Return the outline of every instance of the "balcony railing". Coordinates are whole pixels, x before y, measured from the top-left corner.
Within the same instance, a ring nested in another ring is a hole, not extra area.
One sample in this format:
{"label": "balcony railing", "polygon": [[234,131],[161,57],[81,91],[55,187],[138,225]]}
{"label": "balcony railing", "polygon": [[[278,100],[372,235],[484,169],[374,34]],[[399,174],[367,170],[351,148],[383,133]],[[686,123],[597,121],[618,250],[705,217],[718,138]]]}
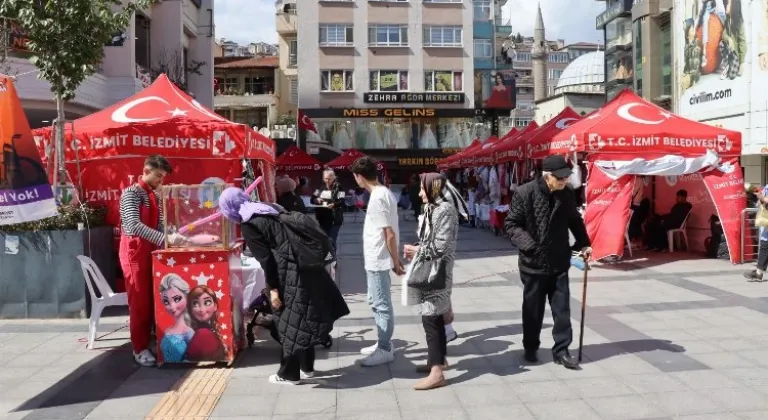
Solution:
{"label": "balcony railing", "polygon": [[264,108],[276,104],[275,96],[271,92],[267,94],[246,94],[241,91],[232,90],[228,90],[223,93],[217,93],[214,97],[214,108],[220,109],[223,108]]}

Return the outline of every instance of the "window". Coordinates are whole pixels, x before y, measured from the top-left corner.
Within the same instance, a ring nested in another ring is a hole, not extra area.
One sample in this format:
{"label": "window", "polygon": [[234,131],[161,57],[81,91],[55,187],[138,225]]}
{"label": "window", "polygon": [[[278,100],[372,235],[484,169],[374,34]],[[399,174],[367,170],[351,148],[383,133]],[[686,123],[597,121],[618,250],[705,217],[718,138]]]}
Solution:
{"label": "window", "polygon": [[370,71],[370,82],[369,87],[370,91],[391,92],[404,91],[408,91],[408,71],[387,70]]}
{"label": "window", "polygon": [[549,79],[556,80],[558,80],[561,76],[563,72],[563,70],[555,69],[550,69],[549,72]]}
{"label": "window", "polygon": [[424,81],[425,91],[430,92],[457,92],[463,90],[463,83],[462,72],[458,71],[425,71],[424,76]]}
{"label": "window", "polygon": [[548,57],[548,61],[552,63],[568,63],[568,54],[566,53],[550,53]]}
{"label": "window", "polygon": [[378,2],[407,2],[410,0],[369,0],[367,1]]}
{"label": "window", "polygon": [[298,104],[299,91],[298,84],[298,79],[296,78],[291,78],[290,80],[289,78],[290,88],[290,100],[292,104]]}
{"label": "window", "polygon": [[526,127],[529,123],[530,125],[531,120],[530,118],[515,118],[515,120],[514,122],[516,127]]}
{"label": "window", "polygon": [[491,16],[491,0],[473,0],[473,13],[475,21],[485,21],[490,20]]}
{"label": "window", "polygon": [[529,110],[533,110],[533,101],[526,100],[522,100],[517,102],[517,109],[523,111]]}
{"label": "window", "polygon": [[474,39],[474,58],[489,59],[493,57],[493,49],[492,40],[488,39]]}
{"label": "window", "polygon": [[353,46],[353,27],[350,25],[332,24],[334,25],[321,25],[319,29],[319,44],[322,46]]}
{"label": "window", "polygon": [[424,26],[423,41],[425,47],[461,47],[463,44],[462,36],[463,34],[463,30],[461,26]]}
{"label": "window", "polygon": [[643,89],[642,81],[643,63],[642,26],[643,18],[634,22],[634,35],[633,40],[634,44],[635,60],[634,59],[635,69],[634,75],[635,81],[635,90],[638,95],[642,97],[642,87]]}
{"label": "window", "polygon": [[321,72],[321,91],[326,92],[347,92],[354,91],[353,76],[353,70],[326,70]]}
{"label": "window", "polygon": [[514,60],[517,62],[531,62],[532,60],[531,53],[529,52],[518,52],[517,54],[517,58]]}
{"label": "window", "polygon": [[236,77],[228,77],[224,79],[224,81],[223,90],[225,94],[231,92],[234,94],[233,90],[234,91],[235,91],[239,89],[239,79]]}
{"label": "window", "polygon": [[368,42],[370,46],[408,46],[408,25],[370,25],[368,33]]}
{"label": "window", "polygon": [[516,92],[518,95],[533,94],[534,91],[532,87],[516,87]]}
{"label": "window", "polygon": [[663,26],[661,35],[663,48],[662,75],[662,85],[661,94],[667,96],[671,96],[672,92],[672,57],[671,34],[671,26],[667,24],[664,28]]}
{"label": "window", "polygon": [[606,49],[609,50],[616,47],[631,47],[632,39],[632,20],[628,17],[621,17],[613,20],[606,24],[605,29],[605,33]]}
{"label": "window", "polygon": [[464,1],[462,0],[423,0],[424,3],[461,3]]}
{"label": "window", "polygon": [[245,93],[257,95],[258,94],[265,94],[271,90],[271,86],[267,82],[265,77],[261,76],[257,77],[245,77],[245,87],[244,91]]}
{"label": "window", "polygon": [[298,62],[297,51],[298,51],[297,44],[297,40],[295,39],[290,39],[289,41],[288,39],[289,55],[288,67],[296,67]]}

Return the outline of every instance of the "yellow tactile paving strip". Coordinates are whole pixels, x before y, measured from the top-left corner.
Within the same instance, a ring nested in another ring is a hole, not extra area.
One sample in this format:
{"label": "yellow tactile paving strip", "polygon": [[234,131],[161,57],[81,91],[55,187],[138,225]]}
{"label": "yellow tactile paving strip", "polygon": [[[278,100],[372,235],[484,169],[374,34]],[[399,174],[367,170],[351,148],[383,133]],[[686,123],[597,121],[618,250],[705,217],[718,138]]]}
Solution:
{"label": "yellow tactile paving strip", "polygon": [[145,420],[206,420],[213,410],[225,388],[232,369],[225,367],[213,367],[199,366],[192,369],[179,379],[145,418]]}

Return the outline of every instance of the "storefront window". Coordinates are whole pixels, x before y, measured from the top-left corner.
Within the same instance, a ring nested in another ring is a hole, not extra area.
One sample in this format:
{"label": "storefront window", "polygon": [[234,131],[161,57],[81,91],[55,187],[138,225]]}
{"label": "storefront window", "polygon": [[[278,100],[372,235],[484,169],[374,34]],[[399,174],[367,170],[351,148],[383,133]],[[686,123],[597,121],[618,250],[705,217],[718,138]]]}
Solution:
{"label": "storefront window", "polygon": [[609,50],[616,47],[629,47],[632,43],[632,23],[630,18],[619,17],[606,24],[605,29],[606,49]]}
{"label": "storefront window", "polygon": [[672,96],[672,57],[671,34],[671,25],[668,25],[662,29],[661,37],[663,46],[662,79],[662,87],[661,94],[667,96]]}
{"label": "storefront window", "polygon": [[626,83],[630,83],[634,76],[634,66],[632,60],[632,51],[616,51],[606,56],[606,65],[607,81],[610,82],[615,80]]}
{"label": "storefront window", "polygon": [[635,62],[635,92],[640,96],[642,96],[642,85],[643,57],[642,34],[642,19],[641,19],[634,22],[634,36],[633,40],[634,44]]}
{"label": "storefront window", "polygon": [[490,134],[490,128],[484,125],[474,124],[474,119],[464,118],[381,118],[377,119],[350,119],[344,120],[332,119],[313,119],[318,129],[318,134],[308,132],[308,142],[323,142],[342,150],[351,148],[364,149],[439,149],[462,148],[466,147],[476,138],[487,138]]}

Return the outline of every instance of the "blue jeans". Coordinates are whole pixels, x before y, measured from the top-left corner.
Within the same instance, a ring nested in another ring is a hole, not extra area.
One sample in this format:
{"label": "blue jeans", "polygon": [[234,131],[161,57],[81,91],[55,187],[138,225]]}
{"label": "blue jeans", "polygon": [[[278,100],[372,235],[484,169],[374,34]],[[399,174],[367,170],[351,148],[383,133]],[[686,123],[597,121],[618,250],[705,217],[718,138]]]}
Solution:
{"label": "blue jeans", "polygon": [[331,226],[325,229],[324,230],[329,237],[332,241],[335,250],[338,252],[337,242],[337,238],[341,227],[341,225],[331,225]]}
{"label": "blue jeans", "polygon": [[386,351],[392,351],[392,346],[391,341],[394,329],[394,322],[393,305],[391,297],[391,286],[390,269],[383,271],[366,271],[367,283],[367,300],[372,310],[377,328],[378,338],[378,347]]}

